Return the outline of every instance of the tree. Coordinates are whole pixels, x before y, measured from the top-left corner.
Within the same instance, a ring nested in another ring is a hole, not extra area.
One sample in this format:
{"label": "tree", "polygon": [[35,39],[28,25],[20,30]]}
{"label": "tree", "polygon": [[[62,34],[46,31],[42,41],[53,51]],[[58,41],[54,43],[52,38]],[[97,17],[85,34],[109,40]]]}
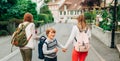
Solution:
{"label": "tree", "polygon": [[9,9],[16,4],[17,0],[0,0],[0,21],[4,21],[6,18],[7,17],[8,19],[8,15],[7,12],[8,14],[8,9]]}
{"label": "tree", "polygon": [[[13,34],[12,33],[14,30],[16,26],[17,24],[18,26],[18,22],[22,21],[17,19],[23,19],[23,15],[27,12],[29,12],[33,14],[35,21],[37,18],[36,3],[32,3],[31,0],[0,0],[0,26],[1,30],[0,28],[0,34],[2,34],[4,30],[4,32],[9,32],[9,34]],[[17,18],[14,20],[13,19],[13,18]],[[13,31],[10,30],[14,29],[13,30]],[[12,20],[14,21],[10,21],[11,20]],[[17,23],[14,23],[15,22]]]}
{"label": "tree", "polygon": [[17,2],[17,4],[12,7],[10,7],[12,8],[8,10],[9,15],[13,17],[11,18],[19,18],[17,19],[23,18],[24,13],[28,12],[32,13],[35,19],[37,19],[37,13],[36,8],[36,4],[31,2],[31,0],[21,0]]}
{"label": "tree", "polygon": [[95,5],[100,6],[100,5],[102,1],[103,0],[86,0],[83,2],[83,6],[86,5],[90,7]]}
{"label": "tree", "polygon": [[40,15],[38,16],[39,18],[39,20],[44,20],[44,24],[45,23],[53,22],[53,16],[47,5],[45,6],[43,6],[40,10]]}

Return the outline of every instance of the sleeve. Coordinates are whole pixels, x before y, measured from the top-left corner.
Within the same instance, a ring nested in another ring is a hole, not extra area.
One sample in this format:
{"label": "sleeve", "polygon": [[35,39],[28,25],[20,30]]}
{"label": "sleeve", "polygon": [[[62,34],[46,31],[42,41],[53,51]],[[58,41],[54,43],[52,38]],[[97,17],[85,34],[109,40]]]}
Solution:
{"label": "sleeve", "polygon": [[89,27],[88,29],[87,34],[90,39],[91,37],[91,31]]}
{"label": "sleeve", "polygon": [[31,25],[30,31],[31,30],[32,37],[35,39],[36,38],[35,29],[35,24],[33,22]]}
{"label": "sleeve", "polygon": [[69,45],[73,42],[75,35],[75,29],[76,31],[75,27],[75,25],[72,29],[71,33],[68,39],[66,44],[65,44],[64,48],[68,48]]}
{"label": "sleeve", "polygon": [[42,49],[44,54],[50,54],[55,52],[53,48],[52,50],[47,50],[47,46],[44,42],[43,47]]}
{"label": "sleeve", "polygon": [[62,44],[58,41],[57,42],[57,46],[61,48],[64,48]]}

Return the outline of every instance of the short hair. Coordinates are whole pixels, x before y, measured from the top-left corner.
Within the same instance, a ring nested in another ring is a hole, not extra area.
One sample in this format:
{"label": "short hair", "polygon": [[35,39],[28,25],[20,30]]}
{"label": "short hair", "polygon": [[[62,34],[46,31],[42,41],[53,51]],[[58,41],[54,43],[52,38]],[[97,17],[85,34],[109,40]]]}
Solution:
{"label": "short hair", "polygon": [[56,33],[56,30],[54,28],[50,27],[51,28],[47,28],[46,33],[47,37],[49,33],[51,31],[54,33]]}
{"label": "short hair", "polygon": [[33,15],[30,13],[28,12],[24,14],[24,20],[23,21],[33,22]]}

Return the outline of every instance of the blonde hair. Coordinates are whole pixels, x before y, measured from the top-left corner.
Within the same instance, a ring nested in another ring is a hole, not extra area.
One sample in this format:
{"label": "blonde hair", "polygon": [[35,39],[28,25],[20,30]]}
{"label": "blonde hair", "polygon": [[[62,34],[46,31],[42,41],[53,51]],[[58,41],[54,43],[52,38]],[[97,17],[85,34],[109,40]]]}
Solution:
{"label": "blonde hair", "polygon": [[82,28],[80,29],[85,29],[87,25],[85,19],[84,14],[82,14],[77,18],[78,22],[78,26]]}
{"label": "blonde hair", "polygon": [[47,37],[49,33],[51,31],[54,33],[56,33],[56,30],[54,28],[50,27],[51,28],[47,28],[46,33]]}

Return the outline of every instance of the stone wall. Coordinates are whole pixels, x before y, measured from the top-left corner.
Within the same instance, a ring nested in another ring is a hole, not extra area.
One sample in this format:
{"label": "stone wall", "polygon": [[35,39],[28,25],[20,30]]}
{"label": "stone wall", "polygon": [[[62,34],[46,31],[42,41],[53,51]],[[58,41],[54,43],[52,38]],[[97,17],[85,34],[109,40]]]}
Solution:
{"label": "stone wall", "polygon": [[[93,25],[92,26],[92,34],[105,44],[106,46],[110,47],[111,45],[111,31],[105,31],[101,28],[97,26]],[[115,45],[119,43],[120,43],[120,32],[115,32]]]}

